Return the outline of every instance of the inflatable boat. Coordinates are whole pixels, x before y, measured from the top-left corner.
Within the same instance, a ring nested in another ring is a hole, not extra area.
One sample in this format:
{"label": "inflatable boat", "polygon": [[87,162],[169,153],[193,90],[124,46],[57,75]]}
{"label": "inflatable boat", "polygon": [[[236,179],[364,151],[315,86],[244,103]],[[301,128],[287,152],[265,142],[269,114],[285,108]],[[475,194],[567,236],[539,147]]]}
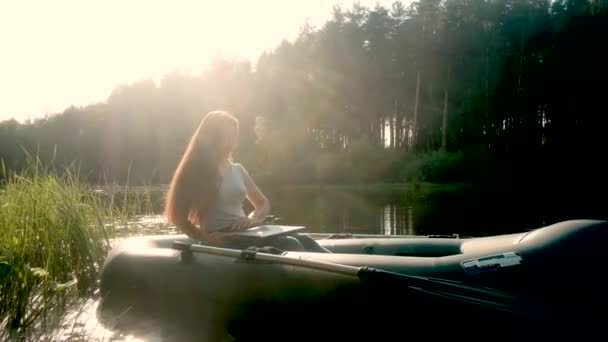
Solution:
{"label": "inflatable boat", "polygon": [[117,245],[106,259],[101,276],[101,298],[97,314],[100,321],[108,328],[137,334],[158,327],[166,340],[221,340],[228,336],[237,340],[380,340],[419,336],[430,338],[452,338],[456,331],[466,332],[466,339],[488,339],[488,333],[504,337],[563,336],[566,328],[579,334],[591,331],[605,318],[606,290],[603,275],[606,269],[605,249],[608,242],[608,222],[595,220],[572,220],[521,233],[483,237],[450,237],[416,236],[386,237],[363,235],[309,234],[331,253],[316,253],[279,250],[255,240],[278,234],[293,234],[302,229],[286,226],[264,226],[244,232],[256,247],[241,250],[201,245],[182,235],[132,237]]}

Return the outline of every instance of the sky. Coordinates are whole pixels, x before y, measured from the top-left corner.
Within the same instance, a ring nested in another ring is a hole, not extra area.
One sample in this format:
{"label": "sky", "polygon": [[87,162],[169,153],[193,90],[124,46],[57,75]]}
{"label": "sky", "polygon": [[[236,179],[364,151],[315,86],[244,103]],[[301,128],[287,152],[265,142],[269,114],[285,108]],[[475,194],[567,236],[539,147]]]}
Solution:
{"label": "sky", "polygon": [[[99,1],[77,0],[0,0],[0,121],[12,118],[22,121],[60,112],[71,105],[81,106],[104,101],[118,84],[128,84],[143,79],[152,79],[158,82],[167,73],[177,71],[196,75],[205,69],[212,58],[217,57],[255,60],[262,52],[276,47],[283,38],[293,40],[306,20],[319,27],[330,17],[333,5],[340,3],[346,8],[352,7],[353,0],[202,0],[194,1],[170,0],[166,1],[148,0],[103,0]],[[394,0],[359,0],[362,5],[373,7],[377,2],[389,6]]]}

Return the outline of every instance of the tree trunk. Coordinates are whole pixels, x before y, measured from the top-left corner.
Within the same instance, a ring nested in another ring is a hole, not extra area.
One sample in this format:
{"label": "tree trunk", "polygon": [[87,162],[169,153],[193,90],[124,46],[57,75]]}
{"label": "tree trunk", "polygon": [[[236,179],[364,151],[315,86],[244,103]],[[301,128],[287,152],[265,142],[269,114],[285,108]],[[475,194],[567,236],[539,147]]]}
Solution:
{"label": "tree trunk", "polygon": [[380,137],[381,145],[382,147],[386,148],[385,131],[385,121],[383,117],[380,117],[379,128]]}
{"label": "tree trunk", "polygon": [[413,151],[416,147],[417,139],[418,123],[417,125],[418,113],[419,98],[420,80],[420,71],[418,71],[417,74],[416,93],[414,107],[414,118],[413,122],[412,139],[412,145],[411,147]]}
{"label": "tree trunk", "polygon": [[395,140],[394,119],[394,115],[391,115],[389,120],[390,134],[390,147],[392,150],[395,146]]}
{"label": "tree trunk", "polygon": [[398,110],[398,101],[395,97],[394,102],[394,107],[395,127],[395,148],[400,148],[401,146],[401,124],[399,119]]}
{"label": "tree trunk", "polygon": [[[495,120],[490,117],[489,108],[489,67],[489,49],[490,48],[486,47],[485,62],[485,90],[484,88],[485,94],[485,129],[492,130],[492,132],[487,131],[486,142],[489,140],[493,143],[495,139],[494,128],[492,124]],[[490,128],[487,127],[490,126]]]}
{"label": "tree trunk", "polygon": [[522,27],[520,31],[520,54],[519,65],[518,82],[518,86],[517,93],[519,94],[522,90],[522,80],[523,66],[524,46],[524,28]]}
{"label": "tree trunk", "polygon": [[403,149],[405,145],[405,141],[406,133],[405,126],[406,128],[405,119],[402,111],[401,114],[399,117],[400,138],[399,144],[401,149]]}
{"label": "tree trunk", "polygon": [[447,147],[447,128],[448,106],[449,93],[450,71],[450,64],[448,64],[447,73],[447,79],[445,91],[443,111],[442,137],[441,150],[445,151]]}

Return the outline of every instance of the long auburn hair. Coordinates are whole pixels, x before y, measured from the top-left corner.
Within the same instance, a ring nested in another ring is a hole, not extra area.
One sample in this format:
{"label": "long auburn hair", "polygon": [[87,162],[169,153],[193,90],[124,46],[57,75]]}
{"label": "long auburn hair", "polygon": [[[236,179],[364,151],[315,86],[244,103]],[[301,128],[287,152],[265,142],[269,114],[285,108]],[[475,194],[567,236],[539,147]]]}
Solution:
{"label": "long auburn hair", "polygon": [[213,111],[206,114],[192,136],[173,176],[166,197],[165,214],[170,224],[179,224],[188,221],[193,224],[198,224],[202,227],[210,207],[217,199],[220,181],[219,164],[224,158],[231,158],[230,151],[226,151],[222,144],[227,127],[232,126],[238,130],[238,120],[230,113],[223,111]]}

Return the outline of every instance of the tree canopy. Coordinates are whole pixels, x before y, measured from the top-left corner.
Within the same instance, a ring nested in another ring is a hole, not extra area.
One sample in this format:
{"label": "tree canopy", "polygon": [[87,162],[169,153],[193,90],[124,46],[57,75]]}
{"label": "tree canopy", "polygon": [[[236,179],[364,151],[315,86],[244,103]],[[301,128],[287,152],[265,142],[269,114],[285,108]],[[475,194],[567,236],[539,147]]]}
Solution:
{"label": "tree canopy", "polygon": [[[320,28],[304,23],[296,40],[284,41],[254,62],[216,59],[202,75],[168,74],[157,84],[149,80],[118,86],[105,102],[84,107],[70,107],[61,113],[24,124],[11,120],[0,123],[0,157],[10,169],[24,164],[23,148],[60,163],[78,162],[85,176],[94,182],[125,182],[129,176],[139,182],[167,183],[190,135],[204,114],[213,109],[231,110],[241,120],[242,134],[238,158],[261,178],[292,182],[406,181],[415,167],[429,180],[474,180],[480,177],[560,181],[565,177],[592,181],[603,180],[606,169],[602,160],[608,144],[603,137],[608,119],[604,98],[608,76],[608,7],[601,1],[573,0],[420,0],[407,6],[397,1],[389,7],[378,5],[370,8],[356,4],[351,8],[334,7],[331,18]],[[436,163],[447,165],[438,177]]]}

